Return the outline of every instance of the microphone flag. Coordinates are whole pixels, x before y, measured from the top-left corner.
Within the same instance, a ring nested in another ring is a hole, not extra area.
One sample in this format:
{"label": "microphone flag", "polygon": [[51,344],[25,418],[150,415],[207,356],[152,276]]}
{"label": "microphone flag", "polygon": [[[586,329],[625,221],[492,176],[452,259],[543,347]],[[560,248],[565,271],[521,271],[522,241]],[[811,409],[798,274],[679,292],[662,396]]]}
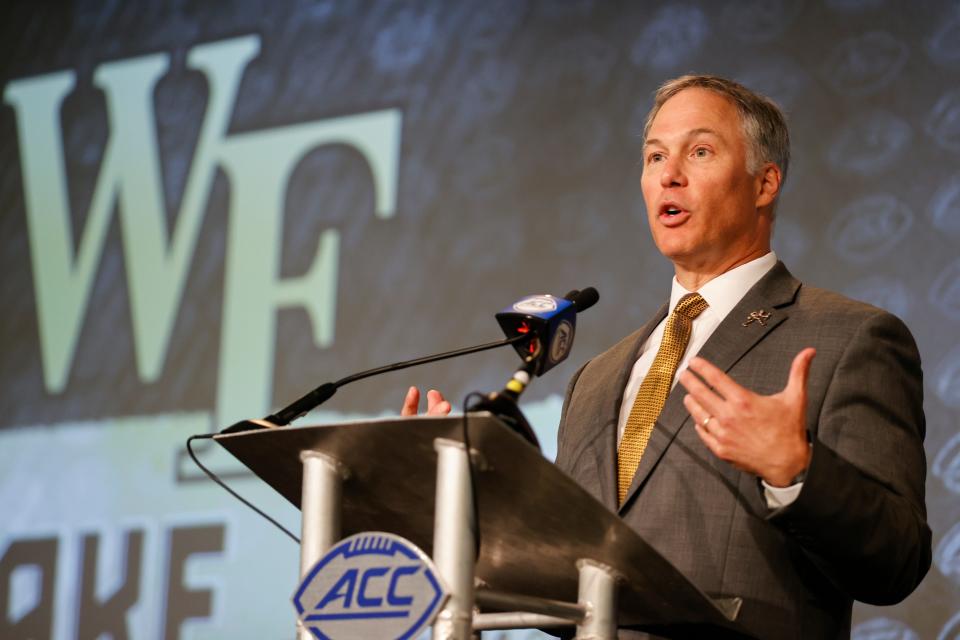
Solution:
{"label": "microphone flag", "polygon": [[528,335],[530,340],[523,340],[513,345],[520,357],[531,366],[530,373],[536,376],[542,375],[561,362],[568,356],[574,340],[577,309],[573,301],[549,295],[533,295],[522,299],[495,315],[497,320],[508,339],[520,335]]}

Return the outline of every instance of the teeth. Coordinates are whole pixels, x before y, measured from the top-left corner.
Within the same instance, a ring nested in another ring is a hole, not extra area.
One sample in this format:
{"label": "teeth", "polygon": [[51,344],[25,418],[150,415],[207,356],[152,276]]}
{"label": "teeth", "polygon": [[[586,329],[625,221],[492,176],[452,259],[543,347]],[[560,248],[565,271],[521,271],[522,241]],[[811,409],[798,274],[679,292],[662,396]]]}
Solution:
{"label": "teeth", "polygon": [[669,207],[666,209],[666,213],[670,215],[674,215],[679,213],[681,211],[677,208],[673,207]]}

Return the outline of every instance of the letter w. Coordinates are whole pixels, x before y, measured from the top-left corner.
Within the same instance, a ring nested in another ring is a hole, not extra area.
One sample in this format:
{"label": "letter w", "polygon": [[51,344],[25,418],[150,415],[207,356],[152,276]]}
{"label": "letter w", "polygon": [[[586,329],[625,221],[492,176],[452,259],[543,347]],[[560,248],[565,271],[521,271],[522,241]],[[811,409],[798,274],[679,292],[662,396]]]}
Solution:
{"label": "letter w", "polygon": [[49,392],[61,392],[66,384],[114,207],[119,211],[126,265],[138,374],[146,382],[156,381],[161,372],[219,156],[241,76],[246,64],[259,53],[259,37],[249,36],[196,47],[188,56],[187,65],[204,73],[209,82],[209,101],[173,233],[168,239],[155,127],[153,93],[157,82],[169,68],[169,54],[155,54],[101,65],[94,73],[94,84],[105,91],[110,135],[76,254],[69,211],[60,119],[61,103],[75,85],[74,72],[66,71],[10,82],[3,99],[15,108],[16,113],[45,386]]}

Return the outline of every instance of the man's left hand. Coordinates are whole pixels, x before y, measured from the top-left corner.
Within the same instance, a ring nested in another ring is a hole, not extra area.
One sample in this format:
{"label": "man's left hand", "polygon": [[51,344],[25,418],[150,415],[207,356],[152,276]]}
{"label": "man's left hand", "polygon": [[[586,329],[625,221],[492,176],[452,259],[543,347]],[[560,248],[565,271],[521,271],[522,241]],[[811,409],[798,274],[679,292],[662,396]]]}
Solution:
{"label": "man's left hand", "polygon": [[781,392],[767,396],[755,393],[743,387],[714,365],[701,358],[693,358],[687,370],[680,375],[679,381],[689,393],[684,398],[684,404],[694,420],[697,432],[704,443],[715,455],[744,471],[755,474],[774,487],[789,487],[795,477],[808,467],[811,454],[806,435],[805,420],[807,394],[806,385],[811,363],[815,355],[815,348],[806,348],[794,358],[786,387]]}

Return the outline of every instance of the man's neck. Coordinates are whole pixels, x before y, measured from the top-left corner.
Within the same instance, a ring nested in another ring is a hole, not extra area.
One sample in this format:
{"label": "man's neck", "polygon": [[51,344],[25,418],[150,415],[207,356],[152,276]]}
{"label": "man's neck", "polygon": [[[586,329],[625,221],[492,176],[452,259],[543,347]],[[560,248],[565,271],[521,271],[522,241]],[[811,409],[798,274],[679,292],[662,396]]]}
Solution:
{"label": "man's neck", "polygon": [[696,292],[704,285],[715,278],[731,270],[761,257],[770,252],[770,247],[760,247],[742,256],[724,261],[708,264],[690,266],[674,262],[675,274],[678,281],[687,291]]}

